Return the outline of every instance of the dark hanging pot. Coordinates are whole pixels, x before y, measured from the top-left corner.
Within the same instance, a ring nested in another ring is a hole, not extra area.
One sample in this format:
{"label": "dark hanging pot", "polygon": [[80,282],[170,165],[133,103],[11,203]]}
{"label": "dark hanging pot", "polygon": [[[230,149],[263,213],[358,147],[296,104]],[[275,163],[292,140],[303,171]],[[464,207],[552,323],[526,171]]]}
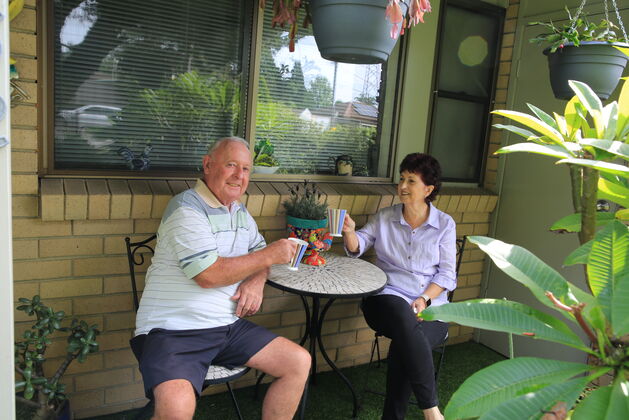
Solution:
{"label": "dark hanging pot", "polygon": [[551,85],[555,98],[568,100],[573,97],[574,93],[568,84],[568,80],[576,80],[587,84],[597,95],[602,100],[607,100],[616,87],[627,63],[627,57],[613,45],[626,47],[626,44],[616,43],[612,44],[598,41],[581,42],[578,48],[572,44],[567,44],[562,48],[557,49],[556,53],[551,53],[549,48],[543,51],[548,57]]}
{"label": "dark hanging pot", "polygon": [[[316,43],[323,58],[333,61],[357,64],[376,64],[386,62],[398,39],[391,39],[391,23],[385,18],[386,0],[311,0],[310,6],[313,31]],[[399,3],[405,16],[408,10],[408,6],[402,2]]]}

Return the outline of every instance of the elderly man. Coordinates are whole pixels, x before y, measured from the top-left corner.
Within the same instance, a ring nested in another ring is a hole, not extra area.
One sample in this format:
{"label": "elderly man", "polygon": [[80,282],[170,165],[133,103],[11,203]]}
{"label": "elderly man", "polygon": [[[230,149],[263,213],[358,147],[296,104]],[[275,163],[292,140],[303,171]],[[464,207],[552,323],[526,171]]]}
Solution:
{"label": "elderly man", "polygon": [[252,156],[244,139],[231,137],[218,140],[203,159],[203,180],[199,179],[195,187],[179,194],[172,199],[166,209],[159,228],[154,258],[146,276],[146,284],[137,315],[135,337],[130,342],[139,360],[147,397],[155,399],[155,419],[191,419],[205,375],[210,364],[232,367],[245,365],[276,377],[263,400],[262,419],[290,419],[296,411],[310,368],[310,356],[302,347],[244,319],[258,311],[262,301],[264,285],[270,265],[289,262],[295,248],[294,243],[284,238],[266,246],[253,218],[238,200],[246,190],[252,166]]}

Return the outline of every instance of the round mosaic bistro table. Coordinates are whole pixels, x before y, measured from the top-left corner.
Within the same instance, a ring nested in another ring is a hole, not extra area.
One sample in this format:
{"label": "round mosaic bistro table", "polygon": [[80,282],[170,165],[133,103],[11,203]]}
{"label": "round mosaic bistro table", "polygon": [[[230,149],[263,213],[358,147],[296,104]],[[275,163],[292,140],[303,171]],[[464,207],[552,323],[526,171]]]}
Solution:
{"label": "round mosaic bistro table", "polygon": [[[353,417],[357,418],[358,404],[356,393],[351,383],[340,371],[327,354],[321,336],[321,327],[328,309],[336,299],[364,297],[381,291],[386,283],[386,274],[378,267],[364,260],[342,256],[328,252],[323,255],[327,262],[324,266],[313,266],[300,264],[298,271],[290,271],[287,265],[275,265],[271,267],[268,283],[271,286],[300,296],[306,313],[306,330],[299,345],[302,345],[309,339],[309,349],[312,359],[310,382],[316,384],[316,345],[330,367],[341,377],[351,391],[353,400]],[[303,419],[307,392],[305,392],[300,411],[300,418]],[[321,310],[320,306],[320,297],[329,299]],[[306,297],[312,298],[312,305],[309,307]]]}

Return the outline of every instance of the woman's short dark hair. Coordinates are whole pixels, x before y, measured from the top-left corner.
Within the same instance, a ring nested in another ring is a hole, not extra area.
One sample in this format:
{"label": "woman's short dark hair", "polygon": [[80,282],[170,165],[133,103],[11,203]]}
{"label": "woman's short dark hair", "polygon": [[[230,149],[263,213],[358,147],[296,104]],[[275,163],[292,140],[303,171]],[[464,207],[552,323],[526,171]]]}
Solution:
{"label": "woman's short dark hair", "polygon": [[406,156],[401,163],[399,170],[400,174],[405,171],[412,173],[418,174],[421,178],[425,185],[432,185],[434,188],[430,195],[425,198],[427,204],[431,202],[436,198],[441,186],[441,170],[439,162],[435,158],[430,155],[422,153],[411,153]]}

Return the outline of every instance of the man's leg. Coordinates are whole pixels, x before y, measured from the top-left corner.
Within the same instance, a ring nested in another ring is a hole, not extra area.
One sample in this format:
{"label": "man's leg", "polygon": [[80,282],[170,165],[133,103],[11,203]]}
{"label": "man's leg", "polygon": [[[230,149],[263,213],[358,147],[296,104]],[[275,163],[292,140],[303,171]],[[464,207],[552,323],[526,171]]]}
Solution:
{"label": "man's leg", "polygon": [[157,420],[191,420],[194,414],[196,405],[196,399],[195,392],[190,382],[184,379],[176,379],[163,382],[156,386],[153,391],[155,402],[155,410],[152,419]]}
{"label": "man's leg", "polygon": [[296,411],[303,392],[311,364],[310,354],[302,347],[283,337],[276,337],[248,360],[246,365],[252,368],[260,370],[276,378],[270,386],[266,394],[263,404],[262,420],[290,420]]}

